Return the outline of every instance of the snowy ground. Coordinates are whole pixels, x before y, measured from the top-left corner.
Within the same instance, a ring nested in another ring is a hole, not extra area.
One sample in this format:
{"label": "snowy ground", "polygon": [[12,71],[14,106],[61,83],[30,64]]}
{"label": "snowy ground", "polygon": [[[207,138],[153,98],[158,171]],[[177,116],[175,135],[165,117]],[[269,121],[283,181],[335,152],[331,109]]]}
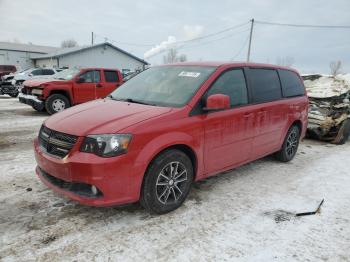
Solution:
{"label": "snowy ground", "polygon": [[[122,207],[108,208],[95,208],[82,206],[57,195],[40,183],[34,173],[35,162],[32,150],[32,140],[36,135],[46,114],[36,112],[31,108],[21,104],[16,100],[0,95],[0,261],[75,261],[95,260],[100,261],[245,261],[350,261],[350,143],[343,146],[336,146],[314,141],[306,140],[301,144],[298,155],[291,163],[286,164],[280,163],[269,157],[195,184],[188,199],[181,208],[172,213],[161,216],[151,216],[137,204]],[[294,213],[314,210],[323,197],[325,202],[319,215],[294,218]]]}

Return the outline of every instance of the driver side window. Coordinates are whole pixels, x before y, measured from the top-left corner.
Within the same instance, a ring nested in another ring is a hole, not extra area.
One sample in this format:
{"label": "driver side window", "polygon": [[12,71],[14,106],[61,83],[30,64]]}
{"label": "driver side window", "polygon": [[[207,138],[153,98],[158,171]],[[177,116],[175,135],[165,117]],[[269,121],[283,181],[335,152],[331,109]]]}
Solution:
{"label": "driver side window", "polygon": [[85,79],[84,80],[84,82],[87,83],[99,83],[100,81],[100,72],[96,70],[92,70],[94,71],[88,71],[82,74],[81,74],[79,78]]}
{"label": "driver side window", "polygon": [[222,94],[226,95],[230,97],[230,101],[231,107],[237,106],[244,105],[248,103],[248,99],[246,83],[243,71],[242,69],[232,69],[234,70],[227,71],[222,74],[218,78],[210,88],[207,93],[206,97],[215,94]]}

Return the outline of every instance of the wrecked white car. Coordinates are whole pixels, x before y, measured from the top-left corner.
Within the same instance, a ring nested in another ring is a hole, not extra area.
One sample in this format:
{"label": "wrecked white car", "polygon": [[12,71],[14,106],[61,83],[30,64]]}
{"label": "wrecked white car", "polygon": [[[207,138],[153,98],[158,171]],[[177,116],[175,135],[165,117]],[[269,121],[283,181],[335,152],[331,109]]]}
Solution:
{"label": "wrecked white car", "polygon": [[302,75],[309,99],[309,109],[307,133],[309,137],[337,144],[344,144],[349,137],[350,133],[350,74],[340,75],[335,76],[316,74],[309,75]]}

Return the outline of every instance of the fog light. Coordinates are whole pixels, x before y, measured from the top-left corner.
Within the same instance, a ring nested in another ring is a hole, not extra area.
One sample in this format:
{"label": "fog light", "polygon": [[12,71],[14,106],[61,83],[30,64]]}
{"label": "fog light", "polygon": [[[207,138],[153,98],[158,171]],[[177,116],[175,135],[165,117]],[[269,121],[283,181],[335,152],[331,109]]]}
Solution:
{"label": "fog light", "polygon": [[97,195],[98,193],[98,191],[96,187],[95,186],[91,186],[91,190],[93,195]]}

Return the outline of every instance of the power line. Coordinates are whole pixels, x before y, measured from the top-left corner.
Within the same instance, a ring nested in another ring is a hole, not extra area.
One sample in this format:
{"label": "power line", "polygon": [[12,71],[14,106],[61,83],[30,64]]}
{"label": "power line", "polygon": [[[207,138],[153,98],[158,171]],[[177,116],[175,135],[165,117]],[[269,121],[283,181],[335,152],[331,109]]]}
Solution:
{"label": "power line", "polygon": [[[149,58],[160,55],[161,54],[173,48],[178,49],[176,50],[188,49],[200,46],[207,45],[211,43],[219,41],[225,39],[230,38],[237,35],[241,33],[248,32],[249,30],[250,29],[245,29],[245,30],[233,33],[232,35],[232,33],[226,36],[216,39],[215,39],[197,44],[193,45],[187,46],[188,43],[184,43],[182,46],[178,47],[169,46],[169,47],[149,57]],[[177,44],[180,42],[175,42],[172,44]]]}
{"label": "power line", "polygon": [[191,42],[204,39],[207,38],[218,35],[237,28],[241,27],[250,23],[250,21],[249,21],[247,22],[246,22],[230,27],[223,30],[218,31],[214,33],[209,34],[199,37],[188,40],[180,41],[175,42],[177,43],[184,43]]}
{"label": "power line", "polygon": [[247,32],[250,30],[248,29],[242,31],[236,32],[233,34],[228,35],[220,38],[211,40],[209,41],[203,42],[199,44],[188,46],[184,46],[177,49],[189,49],[189,48],[201,46],[209,44],[215,42],[225,39],[227,39],[237,35],[241,33]]}
{"label": "power line", "polygon": [[[249,21],[243,23],[232,26],[223,30],[222,30],[209,34],[198,37],[188,40],[183,40],[174,42],[173,44],[181,44],[193,42],[204,39],[212,37],[243,26],[249,23]],[[122,42],[114,40],[98,34],[94,33],[95,38],[96,37],[100,37],[105,40],[103,41],[108,41],[116,44],[125,45],[135,46],[146,47],[150,47],[158,45],[160,43],[154,44],[143,44],[127,42]]]}
{"label": "power line", "polygon": [[350,29],[350,25],[319,25],[301,24],[293,24],[285,23],[271,22],[255,20],[256,23],[261,24],[269,25],[282,26],[297,27],[314,28],[323,28],[346,29]]}
{"label": "power line", "polygon": [[247,44],[249,39],[250,39],[250,33],[247,38],[245,40],[242,46],[236,54],[237,55],[233,56],[232,60],[234,60],[241,54],[244,49],[244,48]]}

